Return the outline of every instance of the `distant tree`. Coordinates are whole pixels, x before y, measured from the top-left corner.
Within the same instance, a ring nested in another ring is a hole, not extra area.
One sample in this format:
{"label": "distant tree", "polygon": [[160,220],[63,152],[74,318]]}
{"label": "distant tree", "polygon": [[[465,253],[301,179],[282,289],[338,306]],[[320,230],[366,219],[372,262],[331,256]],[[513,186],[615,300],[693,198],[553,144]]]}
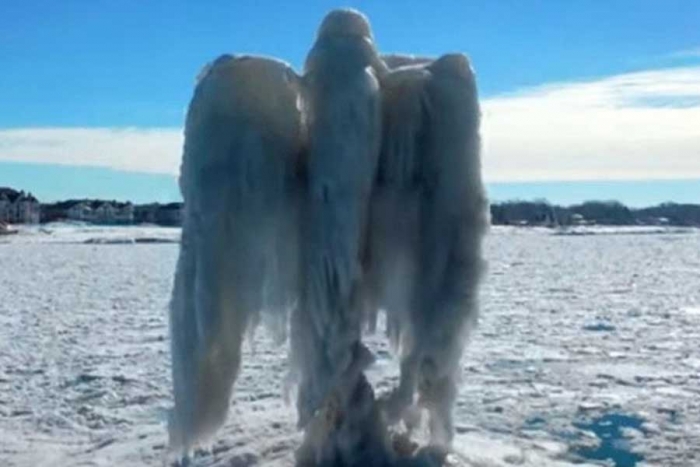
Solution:
{"label": "distant tree", "polygon": [[690,204],[679,204],[668,202],[652,207],[643,208],[636,211],[637,217],[648,223],[659,223],[662,219],[666,220],[669,225],[690,226],[700,226],[700,205]]}
{"label": "distant tree", "polygon": [[700,227],[700,205],[692,204],[663,203],[657,206],[635,209],[631,209],[618,201],[590,201],[566,207],[552,204],[542,198],[531,201],[513,200],[504,202],[492,203],[491,208],[491,217],[493,225],[555,225],[564,226],[572,224],[572,217],[577,214],[583,217],[585,221],[601,225],[654,225],[695,226]]}
{"label": "distant tree", "polygon": [[594,220],[597,224],[608,225],[631,225],[635,224],[635,217],[630,209],[618,201],[587,201],[579,205],[570,206],[571,210],[581,215],[587,220]]}
{"label": "distant tree", "polygon": [[550,203],[545,200],[525,201],[516,200],[503,203],[492,204],[491,209],[492,223],[496,224],[511,225],[517,225],[525,223],[529,225],[547,225],[555,223],[555,213]]}

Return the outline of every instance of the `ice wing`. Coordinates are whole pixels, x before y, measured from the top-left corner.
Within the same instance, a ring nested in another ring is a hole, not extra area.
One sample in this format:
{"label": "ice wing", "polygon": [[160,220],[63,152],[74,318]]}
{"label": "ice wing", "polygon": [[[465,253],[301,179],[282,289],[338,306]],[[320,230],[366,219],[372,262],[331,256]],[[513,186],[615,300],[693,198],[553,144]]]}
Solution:
{"label": "ice wing", "polygon": [[484,270],[482,241],[489,222],[488,205],[481,168],[480,112],[475,77],[467,58],[460,54],[449,54],[441,57],[427,67],[432,75],[426,86],[427,110],[430,122],[424,146],[423,170],[426,188],[421,221],[420,264],[421,275],[418,304],[413,316],[414,329],[423,329],[420,333],[415,332],[415,345],[412,360],[418,373],[419,400],[430,410],[431,438],[435,444],[449,444],[454,433],[452,414],[461,370],[460,361],[466,344],[469,331],[478,317],[478,289]]}
{"label": "ice wing", "polygon": [[206,441],[225,421],[232,390],[241,364],[241,344],[247,329],[257,322],[261,313],[283,324],[286,309],[292,305],[297,294],[298,209],[300,190],[299,172],[302,141],[302,125],[299,107],[298,78],[287,64],[267,58],[222,56],[203,72],[188,110],[180,183],[185,205],[182,240],[170,310],[170,327],[173,383],[175,404],[169,422],[171,450],[185,455],[196,445]]}
{"label": "ice wing", "polygon": [[396,421],[412,402],[416,391],[431,414],[431,433],[436,443],[448,443],[452,435],[451,412],[455,396],[460,360],[470,325],[476,317],[476,295],[482,269],[481,241],[488,222],[487,205],[481,174],[479,124],[480,116],[474,75],[465,56],[454,53],[429,62],[411,57],[384,57],[392,71],[382,81],[383,135],[377,181],[371,205],[369,282],[374,292],[375,307],[386,309],[390,335],[401,347],[401,377],[399,387],[387,400],[385,411],[389,420]]}
{"label": "ice wing", "polygon": [[382,104],[382,143],[376,178],[370,206],[369,241],[366,281],[373,313],[380,309],[386,310],[389,335],[395,346],[406,348],[408,343],[402,341],[410,327],[410,311],[414,303],[419,271],[418,256],[420,236],[420,217],[422,205],[424,142],[428,124],[427,103],[425,88],[431,73],[423,66],[405,66],[389,61],[389,65],[398,67],[384,77],[381,88]]}

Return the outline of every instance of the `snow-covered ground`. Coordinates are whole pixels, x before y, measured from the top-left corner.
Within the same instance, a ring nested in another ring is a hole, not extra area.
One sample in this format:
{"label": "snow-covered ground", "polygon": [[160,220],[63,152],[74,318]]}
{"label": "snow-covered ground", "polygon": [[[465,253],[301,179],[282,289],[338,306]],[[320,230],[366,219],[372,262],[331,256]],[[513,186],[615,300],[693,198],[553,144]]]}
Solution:
{"label": "snow-covered ground", "polygon": [[178,243],[180,236],[180,229],[146,225],[134,226],[97,226],[78,222],[73,223],[52,223],[39,226],[16,226],[12,228],[19,230],[19,235],[5,236],[0,236],[0,244],[7,243],[49,243],[72,244],[123,244],[146,243]]}
{"label": "snow-covered ground", "polygon": [[[639,232],[587,229],[587,235],[555,235],[545,230],[494,228],[486,244],[490,270],[482,294],[482,317],[464,359],[464,378],[458,403],[456,447],[461,464],[476,466],[568,466],[582,461],[622,466],[700,466],[700,232],[691,230]],[[166,445],[165,412],[170,403],[167,307],[177,253],[178,229],[132,227],[114,228],[56,225],[25,230],[16,236],[0,237],[0,464],[4,466],[115,466],[162,465]],[[260,331],[254,348],[247,351],[227,427],[219,434],[211,452],[196,458],[197,466],[289,466],[300,436],[294,430],[294,410],[281,399],[286,354]],[[397,370],[387,345],[378,336],[372,345],[379,358],[370,376],[380,392],[396,382]]]}

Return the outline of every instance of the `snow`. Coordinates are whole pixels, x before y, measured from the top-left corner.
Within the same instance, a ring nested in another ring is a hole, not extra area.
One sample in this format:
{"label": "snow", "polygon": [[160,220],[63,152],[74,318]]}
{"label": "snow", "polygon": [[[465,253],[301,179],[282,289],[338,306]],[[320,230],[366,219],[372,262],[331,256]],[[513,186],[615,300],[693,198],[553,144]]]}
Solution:
{"label": "snow", "polygon": [[683,234],[692,233],[694,229],[687,227],[641,226],[569,226],[562,227],[555,231],[555,235],[572,235],[577,236],[596,235],[647,235],[670,234]]}
{"label": "snow", "polygon": [[[588,465],[602,465],[596,456],[614,456],[619,465],[655,466],[687,466],[700,464],[700,363],[697,346],[700,341],[700,232],[630,235],[555,236],[544,230],[493,228],[485,245],[490,269],[483,287],[481,321],[465,354],[460,394],[456,409],[455,465],[477,466],[570,466],[587,456]],[[167,441],[165,414],[171,405],[167,318],[167,308],[178,249],[176,244],[85,244],[87,239],[142,238],[178,239],[177,228],[49,226],[50,235],[34,227],[0,241],[0,461],[8,466],[119,465],[162,465]],[[286,366],[285,350],[259,331],[254,354],[248,346],[230,415],[210,451],[196,457],[195,466],[292,466],[293,450],[302,439],[295,429],[295,409],[283,402],[282,389]],[[378,335],[369,341],[379,360],[367,375],[380,393],[395,383],[399,374],[386,342]],[[607,442],[603,438],[608,432],[620,437]]]}
{"label": "snow", "polygon": [[149,225],[127,226],[99,226],[77,222],[73,223],[65,222],[63,223],[52,223],[39,226],[15,226],[20,233],[11,237],[0,237],[0,245],[4,243],[52,243],[75,244],[121,244],[144,243],[178,243],[180,238],[180,228],[171,228]]}

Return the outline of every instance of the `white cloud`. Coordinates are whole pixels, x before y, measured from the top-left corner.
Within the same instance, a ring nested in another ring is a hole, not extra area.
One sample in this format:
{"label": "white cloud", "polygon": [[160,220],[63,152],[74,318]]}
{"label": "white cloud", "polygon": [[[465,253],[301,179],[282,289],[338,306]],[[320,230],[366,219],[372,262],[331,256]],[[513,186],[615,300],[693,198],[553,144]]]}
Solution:
{"label": "white cloud", "polygon": [[696,48],[691,48],[677,51],[667,55],[672,58],[693,58],[700,57],[700,47],[694,47]]}
{"label": "white cloud", "polygon": [[0,160],[19,162],[32,162],[56,164],[98,166],[130,171],[163,173],[178,174],[182,148],[182,130],[177,128],[142,129],[138,128],[24,128],[0,130]]}
{"label": "white cloud", "polygon": [[[593,180],[667,179],[700,178],[700,67],[688,67],[624,74],[593,81],[549,84],[483,100],[484,126],[484,169],[487,181]],[[178,128],[145,129],[133,128],[28,128],[0,130],[0,160],[61,164],[103,166],[117,169],[174,174],[178,173],[182,147],[182,131]]]}
{"label": "white cloud", "polygon": [[700,66],[625,74],[589,82],[553,84],[524,90],[513,94],[483,100],[484,126],[484,166],[486,178],[491,181],[676,179],[681,178],[700,178]]}

